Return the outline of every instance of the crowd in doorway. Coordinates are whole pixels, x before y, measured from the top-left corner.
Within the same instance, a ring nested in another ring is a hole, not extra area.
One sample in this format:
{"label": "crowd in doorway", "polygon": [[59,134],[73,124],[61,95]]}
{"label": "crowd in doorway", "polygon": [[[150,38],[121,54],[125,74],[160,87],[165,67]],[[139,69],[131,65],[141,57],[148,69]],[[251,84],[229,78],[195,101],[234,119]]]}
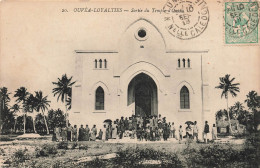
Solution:
{"label": "crowd in doorway", "polygon": [[[198,137],[199,131],[196,121],[186,121],[186,128],[183,128],[181,124],[177,128],[173,122],[167,122],[166,117],[162,117],[161,115],[157,116],[144,117],[132,115],[132,116],[128,118],[121,117],[121,119],[117,119],[114,121],[108,120],[104,121],[103,128],[98,130],[95,124],[91,129],[87,124],[85,127],[82,124],[79,129],[75,124],[73,128],[69,123],[68,127],[56,127],[54,131],[54,141],[92,141],[101,140],[106,141],[110,139],[122,139],[127,137],[131,139],[136,139],[139,141],[166,141],[169,139],[173,138],[177,140],[181,143],[184,137],[185,138],[198,142],[199,141]],[[207,143],[210,135],[209,134],[210,132],[208,123],[206,120],[204,127],[203,134],[204,142]],[[217,137],[217,129],[214,123],[211,131],[212,139],[214,141]]]}

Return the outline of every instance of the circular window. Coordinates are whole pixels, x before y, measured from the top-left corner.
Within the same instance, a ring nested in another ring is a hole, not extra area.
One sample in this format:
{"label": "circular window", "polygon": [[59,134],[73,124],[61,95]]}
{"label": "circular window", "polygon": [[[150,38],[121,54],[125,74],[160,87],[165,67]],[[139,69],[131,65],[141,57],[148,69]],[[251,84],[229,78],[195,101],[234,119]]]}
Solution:
{"label": "circular window", "polygon": [[147,30],[143,27],[139,27],[135,32],[134,36],[135,36],[136,39],[140,41],[144,41],[147,40],[149,34],[148,34]]}
{"label": "circular window", "polygon": [[144,29],[140,29],[138,32],[138,35],[140,38],[144,38],[146,35],[146,31]]}

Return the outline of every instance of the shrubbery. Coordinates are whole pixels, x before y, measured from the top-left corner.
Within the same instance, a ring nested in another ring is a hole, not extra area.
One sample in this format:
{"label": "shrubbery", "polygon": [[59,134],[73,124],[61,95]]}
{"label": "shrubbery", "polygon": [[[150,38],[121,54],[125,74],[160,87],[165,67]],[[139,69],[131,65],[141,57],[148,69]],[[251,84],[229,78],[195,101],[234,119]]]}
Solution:
{"label": "shrubbery", "polygon": [[260,137],[259,133],[255,133],[257,134],[251,134],[251,136],[247,137],[245,144],[245,148],[240,152],[239,157],[240,159],[245,161],[246,162],[251,166],[249,167],[258,167],[260,164],[259,158],[260,150]]}
{"label": "shrubbery", "polygon": [[77,149],[75,148],[79,145],[78,144],[77,142],[73,142],[71,148],[72,149]]}
{"label": "shrubbery", "polygon": [[14,140],[9,137],[5,136],[4,136],[2,137],[0,137],[0,141],[11,141]]}
{"label": "shrubbery", "polygon": [[14,165],[18,165],[20,163],[24,162],[25,160],[29,160],[29,155],[27,153],[28,150],[26,148],[24,149],[20,149],[18,150],[14,153],[12,158],[10,158],[12,159],[6,162],[9,163],[10,163]]}
{"label": "shrubbery", "polygon": [[79,147],[80,150],[88,150],[89,146],[86,144],[80,144]]}
{"label": "shrubbery", "polygon": [[189,167],[206,166],[219,167],[223,167],[227,164],[236,160],[236,158],[239,154],[240,153],[231,146],[227,144],[211,144],[213,145],[209,145],[201,147],[200,149],[188,148],[183,151],[183,155],[187,156],[186,157],[187,163]]}
{"label": "shrubbery", "polygon": [[68,149],[68,142],[62,141],[63,142],[59,142],[57,146],[58,149]]}
{"label": "shrubbery", "polygon": [[177,154],[173,153],[167,153],[162,151],[146,148],[148,149],[141,149],[137,147],[138,148],[128,148],[124,150],[122,150],[117,153],[117,157],[114,160],[115,164],[119,166],[128,167],[139,167],[142,165],[142,161],[149,160],[155,160],[160,161],[160,165],[157,166],[162,167],[183,167],[183,166]]}
{"label": "shrubbery", "polygon": [[36,157],[46,156],[53,155],[57,154],[58,153],[57,148],[56,146],[48,144],[44,144],[41,148],[37,148],[35,149]]}
{"label": "shrubbery", "polygon": [[84,165],[84,167],[86,167],[93,168],[91,167],[95,168],[93,167],[97,168],[100,168],[105,167],[105,162],[102,160],[96,157],[95,159],[91,161]]}

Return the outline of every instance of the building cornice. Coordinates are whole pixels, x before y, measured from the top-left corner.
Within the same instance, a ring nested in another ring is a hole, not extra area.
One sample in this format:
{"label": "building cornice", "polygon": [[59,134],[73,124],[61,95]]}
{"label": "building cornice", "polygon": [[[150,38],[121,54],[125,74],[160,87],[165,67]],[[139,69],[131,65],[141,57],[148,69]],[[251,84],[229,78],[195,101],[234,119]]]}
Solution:
{"label": "building cornice", "polygon": [[112,50],[75,50],[76,53],[93,53],[91,54],[100,53],[118,53],[118,51]]}
{"label": "building cornice", "polygon": [[[118,51],[114,50],[75,50],[75,52],[79,54],[84,53],[89,54],[104,53],[104,54],[109,53],[119,53]],[[207,53],[210,51],[208,50],[166,50],[165,54],[166,53]]]}
{"label": "building cornice", "polygon": [[210,51],[208,50],[166,50],[166,53],[207,53]]}

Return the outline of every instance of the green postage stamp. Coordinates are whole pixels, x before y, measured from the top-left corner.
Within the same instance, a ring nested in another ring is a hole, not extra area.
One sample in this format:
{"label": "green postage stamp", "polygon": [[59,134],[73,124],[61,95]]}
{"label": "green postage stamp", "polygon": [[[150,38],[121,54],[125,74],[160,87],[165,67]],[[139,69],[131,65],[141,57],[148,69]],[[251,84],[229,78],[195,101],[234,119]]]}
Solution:
{"label": "green postage stamp", "polygon": [[233,44],[254,43],[258,43],[258,23],[259,19],[258,14],[258,3],[256,2],[225,2],[225,43],[228,44]]}

